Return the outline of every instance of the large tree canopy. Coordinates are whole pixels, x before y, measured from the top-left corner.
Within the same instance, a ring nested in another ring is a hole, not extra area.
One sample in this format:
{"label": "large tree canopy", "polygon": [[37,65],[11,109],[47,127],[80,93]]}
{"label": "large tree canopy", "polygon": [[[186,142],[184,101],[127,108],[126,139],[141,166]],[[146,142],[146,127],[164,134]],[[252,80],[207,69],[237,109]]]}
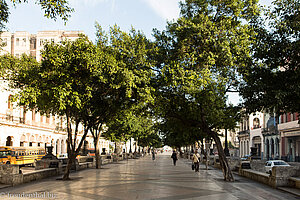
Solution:
{"label": "large tree canopy", "polygon": [[[42,114],[49,114],[62,116],[66,116],[68,137],[67,142],[68,155],[69,160],[64,179],[68,179],[70,168],[80,150],[82,144],[86,137],[89,126],[87,119],[89,107],[89,103],[93,97],[92,91],[95,89],[94,80],[100,78],[104,79],[99,72],[99,68],[103,60],[96,47],[84,35],[74,42],[66,40],[60,44],[50,43],[46,44],[42,54],[43,59],[39,64],[33,59],[24,55],[17,66],[16,64],[13,72],[10,77],[12,88],[18,89],[15,98],[19,104],[24,106],[28,109],[34,109]],[[76,145],[79,132],[79,125],[81,122],[84,126],[84,132],[78,145]]]}
{"label": "large tree canopy", "polygon": [[[90,130],[94,138],[94,143],[96,150],[96,167],[98,167],[99,156],[98,143],[101,133],[101,127],[105,124],[111,134],[109,137],[107,132],[105,135],[110,138],[115,140],[119,139],[126,140],[130,137],[134,137],[131,133],[137,128],[130,128],[137,125],[131,122],[130,112],[134,109],[151,102],[151,89],[149,85],[151,76],[153,75],[151,68],[151,63],[148,57],[153,51],[152,45],[142,33],[133,29],[128,34],[116,26],[110,28],[110,32],[107,34],[102,30],[101,26],[97,23],[97,49],[102,55],[102,66],[98,73],[100,77],[104,77],[104,79],[100,78],[93,81],[95,86],[92,92],[93,96],[92,100],[90,104],[89,120],[92,124]],[[112,133],[115,133],[114,129],[118,131],[119,138]],[[130,125],[125,127],[124,123]],[[121,126],[122,124],[122,128],[114,128]]]}
{"label": "large tree canopy", "polygon": [[227,92],[237,85],[235,85],[236,74],[239,69],[245,67],[251,57],[251,53],[250,49],[254,33],[250,23],[258,14],[257,1],[250,1],[246,0],[242,1],[194,0],[186,0],[181,6],[181,16],[176,22],[168,24],[166,31],[160,32],[156,31],[156,41],[160,51],[157,57],[157,67],[159,72],[154,83],[156,87],[156,111],[166,124],[170,122],[174,123],[175,119],[184,126],[194,127],[194,131],[198,129],[199,136],[194,138],[212,137],[216,142],[218,149],[225,180],[232,181],[233,177],[228,165],[217,133],[219,129],[228,128],[234,128],[236,119],[228,107],[226,103],[227,97]]}
{"label": "large tree canopy", "polygon": [[249,67],[244,69],[243,77],[244,81],[241,88],[241,93],[245,101],[245,106],[248,110],[248,112],[259,111],[265,109],[275,113],[286,112],[300,112],[300,63],[300,4],[298,0],[276,0],[272,3],[272,7],[266,10],[266,19],[260,18],[256,20],[256,31],[257,33],[255,46],[253,44],[254,50],[253,63]]}

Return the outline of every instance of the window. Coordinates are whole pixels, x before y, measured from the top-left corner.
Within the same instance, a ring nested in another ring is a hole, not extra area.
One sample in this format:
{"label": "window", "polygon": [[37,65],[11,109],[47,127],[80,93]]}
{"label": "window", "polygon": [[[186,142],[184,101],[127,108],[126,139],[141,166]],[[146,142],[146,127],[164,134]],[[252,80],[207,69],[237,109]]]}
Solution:
{"label": "window", "polygon": [[253,128],[255,129],[260,128],[260,122],[258,118],[254,118],[253,121]]}
{"label": "window", "polygon": [[16,46],[19,46],[19,38],[16,38]]}
{"label": "window", "polygon": [[26,46],[26,38],[23,38],[23,42],[22,45],[25,46]]}
{"label": "window", "polygon": [[32,142],[29,142],[29,146],[33,147],[32,146]]}
{"label": "window", "polygon": [[24,142],[20,142],[20,147],[23,147],[24,146]]}
{"label": "window", "polygon": [[274,165],[279,166],[288,166],[288,164],[284,162],[280,161],[276,162],[274,162]]}
{"label": "window", "polygon": [[2,44],[3,46],[7,46],[7,38],[3,38],[5,39],[2,39]]}

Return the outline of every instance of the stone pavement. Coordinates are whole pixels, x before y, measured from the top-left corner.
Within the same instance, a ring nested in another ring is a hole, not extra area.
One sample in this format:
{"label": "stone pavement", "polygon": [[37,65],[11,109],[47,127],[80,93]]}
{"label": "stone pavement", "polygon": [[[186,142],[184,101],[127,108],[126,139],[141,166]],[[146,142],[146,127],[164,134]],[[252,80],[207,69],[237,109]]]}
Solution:
{"label": "stone pavement", "polygon": [[133,159],[126,161],[122,161],[117,164],[111,164],[103,166],[101,170],[89,169],[76,172],[71,174],[72,181],[66,181],[56,180],[60,177],[55,177],[14,187],[0,189],[0,199],[22,199],[17,197],[17,195],[22,197],[27,196],[32,197],[27,199],[55,199],[78,200],[86,199],[107,200],[128,200],[139,199],[144,200],[148,199],[175,200],[180,199],[219,200],[233,200],[237,199],[246,200],[261,200],[265,199],[272,200],[280,200],[287,199],[291,200],[298,199],[296,196],[277,190],[265,185],[240,177],[236,177],[236,182],[232,183],[227,183],[222,180],[222,171],[212,169],[204,171],[204,166],[201,166],[201,171],[197,173],[191,170],[191,162],[184,159],[178,161],[177,166],[173,166],[170,155],[161,155],[159,154],[153,162],[150,156],[139,159]]}

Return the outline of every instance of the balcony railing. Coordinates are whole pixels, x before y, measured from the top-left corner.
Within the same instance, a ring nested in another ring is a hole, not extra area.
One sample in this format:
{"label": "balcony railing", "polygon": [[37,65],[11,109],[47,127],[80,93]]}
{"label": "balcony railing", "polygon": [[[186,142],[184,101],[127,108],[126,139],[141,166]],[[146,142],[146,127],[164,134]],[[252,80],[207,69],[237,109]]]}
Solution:
{"label": "balcony railing", "polygon": [[272,126],[270,127],[264,128],[262,129],[262,133],[278,133],[278,129],[276,125],[276,127]]}
{"label": "balcony railing", "polygon": [[67,132],[67,128],[64,128],[60,126],[56,126],[55,129],[55,131],[66,132]]}
{"label": "balcony railing", "polygon": [[244,131],[240,131],[239,130],[238,135],[249,134],[250,134],[250,130],[242,130]]}
{"label": "balcony railing", "polygon": [[22,117],[18,117],[8,114],[0,114],[0,121],[5,122],[17,123],[21,123],[23,124],[25,123],[25,119]]}

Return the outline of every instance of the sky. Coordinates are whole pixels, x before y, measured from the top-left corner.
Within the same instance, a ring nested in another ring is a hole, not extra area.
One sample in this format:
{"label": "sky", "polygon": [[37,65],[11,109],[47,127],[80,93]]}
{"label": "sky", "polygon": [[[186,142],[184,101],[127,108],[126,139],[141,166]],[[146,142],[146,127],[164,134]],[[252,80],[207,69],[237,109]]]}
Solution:
{"label": "sky", "polygon": [[[97,22],[102,26],[103,30],[108,31],[110,26],[117,25],[124,31],[129,31],[133,27],[138,30],[141,30],[148,38],[152,38],[153,29],[164,30],[168,21],[176,20],[179,16],[180,12],[179,5],[180,0],[69,0],[69,4],[75,10],[66,24],[60,19],[56,21],[44,17],[40,7],[34,3],[34,0],[29,0],[29,3],[18,4],[16,8],[11,7],[10,11],[9,22],[7,25],[7,32],[26,31],[35,35],[38,31],[51,30],[75,30],[82,31],[93,41],[95,41],[95,23]],[[231,94],[229,100],[235,104],[240,101],[238,94]],[[264,5],[269,5],[272,0],[260,0],[260,3]]]}

